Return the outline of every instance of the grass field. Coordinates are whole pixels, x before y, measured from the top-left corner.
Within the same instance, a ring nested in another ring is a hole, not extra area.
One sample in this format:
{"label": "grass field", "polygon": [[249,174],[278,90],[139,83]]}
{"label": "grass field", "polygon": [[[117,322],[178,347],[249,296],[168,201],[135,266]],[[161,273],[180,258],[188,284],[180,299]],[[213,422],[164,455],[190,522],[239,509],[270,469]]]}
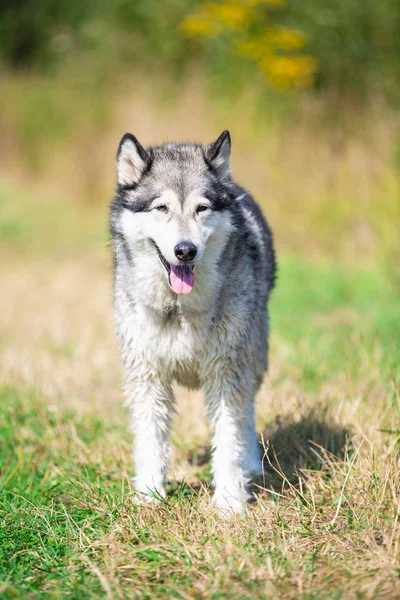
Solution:
{"label": "grass field", "polygon": [[133,501],[131,443],[126,410],[122,409],[119,360],[112,331],[110,263],[104,231],[105,213],[76,218],[73,207],[19,205],[13,190],[3,188],[0,197],[1,310],[0,315],[0,469],[0,598],[50,598],[196,598],[201,599],[300,598],[305,599],[400,598],[399,450],[400,436],[400,278],[395,264],[385,262],[359,265],[281,256],[278,285],[272,300],[272,341],[269,375],[258,397],[258,426],[265,448],[265,476],[247,516],[223,520],[211,508],[208,434],[201,395],[178,390],[179,413],[173,430],[173,454],[167,500],[155,507],[137,506]]}

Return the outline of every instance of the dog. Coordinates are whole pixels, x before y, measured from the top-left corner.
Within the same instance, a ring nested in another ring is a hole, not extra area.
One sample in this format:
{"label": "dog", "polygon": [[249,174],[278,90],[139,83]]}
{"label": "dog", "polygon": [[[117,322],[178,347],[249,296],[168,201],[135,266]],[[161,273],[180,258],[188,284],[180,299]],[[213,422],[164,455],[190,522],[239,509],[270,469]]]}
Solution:
{"label": "dog", "polygon": [[191,389],[204,388],[209,421],[213,431],[212,450],[212,466],[215,491],[212,499],[220,509],[241,512],[251,497],[249,486],[252,476],[261,472],[261,454],[255,426],[255,395],[262,382],[267,365],[268,341],[268,299],[275,282],[276,264],[272,234],[257,204],[247,191],[232,181],[229,162],[231,147],[230,133],[225,130],[215,142],[205,146],[191,143],[166,144],[145,149],[131,133],[124,134],[117,152],[117,191],[110,210],[110,231],[114,262],[114,307],[115,327],[124,366],[125,393],[130,410],[134,441],[135,487],[141,498],[155,499],[165,494],[164,479],[168,465],[170,426],[175,409],[173,382]]}

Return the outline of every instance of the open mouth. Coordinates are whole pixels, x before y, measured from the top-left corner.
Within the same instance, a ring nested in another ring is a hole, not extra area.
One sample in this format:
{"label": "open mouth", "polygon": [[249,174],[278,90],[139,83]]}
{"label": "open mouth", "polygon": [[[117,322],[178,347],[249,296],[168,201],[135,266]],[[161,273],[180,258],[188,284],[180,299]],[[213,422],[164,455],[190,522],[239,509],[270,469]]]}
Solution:
{"label": "open mouth", "polygon": [[163,255],[155,242],[154,243],[160,261],[167,273],[169,285],[176,294],[189,294],[193,288],[195,280],[194,265],[182,265],[176,266],[169,263]]}

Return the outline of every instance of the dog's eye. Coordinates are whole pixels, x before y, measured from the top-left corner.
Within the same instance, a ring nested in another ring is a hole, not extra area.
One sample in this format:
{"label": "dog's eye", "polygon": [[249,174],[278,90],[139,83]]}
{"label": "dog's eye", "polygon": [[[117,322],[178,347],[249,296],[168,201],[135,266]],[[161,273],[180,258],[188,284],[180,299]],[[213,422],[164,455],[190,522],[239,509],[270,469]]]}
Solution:
{"label": "dog's eye", "polygon": [[159,205],[155,207],[157,211],[162,212],[167,212],[168,210],[167,206],[164,204],[160,205]]}
{"label": "dog's eye", "polygon": [[197,213],[203,212],[209,209],[209,206],[205,205],[199,205],[196,210]]}

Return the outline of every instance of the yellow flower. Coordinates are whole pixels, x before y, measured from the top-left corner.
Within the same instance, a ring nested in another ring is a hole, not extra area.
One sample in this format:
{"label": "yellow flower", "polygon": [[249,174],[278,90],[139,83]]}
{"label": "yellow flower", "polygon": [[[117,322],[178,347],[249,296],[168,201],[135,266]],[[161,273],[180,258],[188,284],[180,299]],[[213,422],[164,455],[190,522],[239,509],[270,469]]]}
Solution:
{"label": "yellow flower", "polygon": [[305,40],[304,36],[300,31],[292,29],[287,29],[279,27],[270,27],[266,29],[266,37],[267,35],[273,44],[282,49],[289,50],[299,49],[305,46]]}
{"label": "yellow flower", "polygon": [[180,28],[187,35],[196,37],[197,36],[214,34],[218,33],[218,28],[216,29],[214,24],[208,19],[201,15],[195,15],[188,17],[181,23]]}
{"label": "yellow flower", "polygon": [[180,25],[181,30],[186,34],[194,36],[201,35],[215,36],[227,29],[237,31],[246,30],[249,23],[252,17],[252,12],[243,3],[232,0],[228,0],[223,3],[207,3],[200,12],[186,18]]}
{"label": "yellow flower", "polygon": [[208,11],[210,18],[220,22],[228,28],[235,30],[243,29],[247,26],[251,13],[248,8],[239,3],[232,1],[228,1],[222,4],[212,4],[208,5]]}
{"label": "yellow flower", "polygon": [[281,50],[291,51],[301,49],[305,44],[304,36],[299,31],[273,27],[267,27],[261,35],[251,37],[248,39],[237,44],[237,48],[239,53],[252,59],[261,60],[264,56],[276,51]]}
{"label": "yellow flower", "polygon": [[291,87],[306,87],[311,85],[313,76],[317,66],[316,58],[304,55],[302,56],[281,56],[267,57],[261,60],[259,64],[261,70],[274,87],[285,90]]}
{"label": "yellow flower", "polygon": [[[265,78],[275,87],[279,89],[288,89],[292,87],[304,87],[312,85],[313,77],[317,67],[317,60],[311,56],[300,54],[306,43],[304,34],[297,30],[268,24],[266,12],[257,10],[261,5],[270,6],[284,4],[285,0],[226,0],[222,2],[213,2],[205,3],[199,12],[185,19],[181,25],[182,32],[194,37],[201,36],[215,37],[229,30],[232,35],[232,41],[238,53],[256,62]],[[264,20],[265,24],[264,29],[259,34],[252,34],[250,26],[258,23],[260,18]]]}

